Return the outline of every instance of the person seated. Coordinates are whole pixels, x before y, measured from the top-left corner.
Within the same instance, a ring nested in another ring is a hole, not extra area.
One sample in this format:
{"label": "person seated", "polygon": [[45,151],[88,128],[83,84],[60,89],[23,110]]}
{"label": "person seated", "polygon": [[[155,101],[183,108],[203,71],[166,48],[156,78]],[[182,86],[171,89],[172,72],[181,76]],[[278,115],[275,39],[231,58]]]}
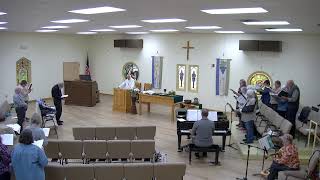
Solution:
{"label": "person seated", "polygon": [[126,89],[130,90],[131,88],[131,90],[135,88],[135,81],[132,77],[130,73],[127,75],[127,79],[120,84],[119,87],[121,89]]}
{"label": "person seated", "polygon": [[249,144],[253,143],[254,137],[254,121],[256,118],[256,96],[254,90],[249,89],[247,92],[247,101],[243,108],[241,110],[241,118],[244,123],[246,130],[246,138],[244,139],[245,143]]}
{"label": "person seated", "polygon": [[11,175],[10,172],[10,166],[11,158],[9,150],[7,146],[2,143],[2,139],[0,135],[0,179],[3,180],[10,180]]}
{"label": "person seated", "polygon": [[293,136],[289,134],[285,134],[279,138],[281,139],[283,145],[277,153],[271,165],[268,177],[267,178],[268,180],[272,180],[277,179],[279,170],[280,171],[293,170],[299,170],[300,161],[299,160],[298,150],[296,146],[293,143]]}
{"label": "person seated", "polygon": [[[202,114],[202,119],[194,123],[191,133],[192,139],[192,145],[194,145],[197,147],[210,147],[214,145],[213,142],[212,135],[213,137],[214,127],[214,122],[209,120],[208,117],[209,112],[208,111],[207,109],[202,109],[201,116]],[[195,153],[196,157],[200,157],[199,153]],[[206,157],[207,155],[206,151],[205,153],[204,151],[203,156]]]}
{"label": "person seated", "polygon": [[21,134],[19,138],[19,144],[16,145],[13,150],[11,156],[12,165],[16,180],[45,180],[45,176],[44,167],[48,164],[48,160],[46,155],[45,154],[44,150],[35,145],[31,144],[34,142],[33,139],[32,131],[30,129],[26,129],[21,132]]}
{"label": "person seated", "polygon": [[31,125],[26,129],[30,129],[32,132],[33,137],[34,141],[37,141],[42,139],[44,140],[43,145],[44,146],[46,146],[48,142],[44,132],[42,128],[41,129],[42,120],[41,116],[37,113],[34,113],[31,118]]}

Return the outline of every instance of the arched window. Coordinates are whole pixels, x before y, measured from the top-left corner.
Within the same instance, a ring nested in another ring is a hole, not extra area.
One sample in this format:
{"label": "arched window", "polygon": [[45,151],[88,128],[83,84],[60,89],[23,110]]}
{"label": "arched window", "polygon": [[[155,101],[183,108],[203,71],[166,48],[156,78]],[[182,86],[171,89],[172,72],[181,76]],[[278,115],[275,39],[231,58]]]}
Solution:
{"label": "arched window", "polygon": [[16,62],[16,79],[18,85],[22,80],[26,80],[29,83],[31,83],[31,61],[23,57],[24,58],[22,58]]}

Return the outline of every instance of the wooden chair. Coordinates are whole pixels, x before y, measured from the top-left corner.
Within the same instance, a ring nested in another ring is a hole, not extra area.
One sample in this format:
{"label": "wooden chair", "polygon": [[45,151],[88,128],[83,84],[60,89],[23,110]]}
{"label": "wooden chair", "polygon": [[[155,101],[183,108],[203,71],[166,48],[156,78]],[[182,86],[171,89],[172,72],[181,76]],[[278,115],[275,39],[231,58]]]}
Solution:
{"label": "wooden chair", "polygon": [[135,84],[135,88],[139,89],[140,91],[142,87],[141,83],[136,81]]}

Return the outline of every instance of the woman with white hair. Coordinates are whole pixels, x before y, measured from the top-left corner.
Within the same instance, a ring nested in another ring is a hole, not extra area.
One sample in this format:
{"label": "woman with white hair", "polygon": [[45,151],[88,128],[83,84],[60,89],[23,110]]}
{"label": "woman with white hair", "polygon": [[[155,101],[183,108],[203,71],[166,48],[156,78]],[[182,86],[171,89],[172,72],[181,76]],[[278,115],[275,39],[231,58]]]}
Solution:
{"label": "woman with white hair", "polygon": [[22,89],[18,87],[16,88],[15,89],[15,93],[13,97],[13,101],[16,113],[17,113],[18,122],[17,122],[21,127],[21,132],[23,129],[23,124],[25,120],[27,108],[27,103],[26,103],[24,98],[22,94]]}
{"label": "woman with white hair", "polygon": [[289,134],[285,134],[279,138],[281,139],[283,145],[277,153],[271,165],[268,177],[267,179],[269,180],[273,180],[277,178],[278,177],[278,173],[279,171],[292,170],[298,170],[299,168],[300,163],[299,158],[298,151],[297,147],[293,144],[293,136]]}
{"label": "woman with white hair", "polygon": [[246,139],[244,139],[245,143],[249,143],[247,144],[253,143],[254,137],[254,121],[256,118],[256,114],[255,110],[256,108],[256,104],[255,91],[251,89],[250,89],[246,91],[247,101],[243,108],[241,110],[241,119],[244,123],[246,130]]}
{"label": "woman with white hair", "polygon": [[48,142],[47,143],[47,139],[42,128],[41,129],[42,120],[41,116],[37,113],[34,113],[31,118],[31,125],[27,128],[29,129],[33,132],[32,133],[34,141],[42,140],[42,139],[44,140],[43,145],[44,146],[46,146]]}

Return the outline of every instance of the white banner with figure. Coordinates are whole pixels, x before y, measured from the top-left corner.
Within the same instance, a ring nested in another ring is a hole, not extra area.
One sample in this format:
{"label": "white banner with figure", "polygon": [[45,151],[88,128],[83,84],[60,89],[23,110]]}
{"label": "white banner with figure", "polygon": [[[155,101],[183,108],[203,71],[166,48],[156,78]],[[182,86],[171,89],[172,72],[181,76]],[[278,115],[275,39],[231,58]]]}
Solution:
{"label": "white banner with figure", "polygon": [[226,96],[228,95],[230,70],[230,63],[231,59],[221,59],[217,58],[216,61],[216,95],[222,96]]}

